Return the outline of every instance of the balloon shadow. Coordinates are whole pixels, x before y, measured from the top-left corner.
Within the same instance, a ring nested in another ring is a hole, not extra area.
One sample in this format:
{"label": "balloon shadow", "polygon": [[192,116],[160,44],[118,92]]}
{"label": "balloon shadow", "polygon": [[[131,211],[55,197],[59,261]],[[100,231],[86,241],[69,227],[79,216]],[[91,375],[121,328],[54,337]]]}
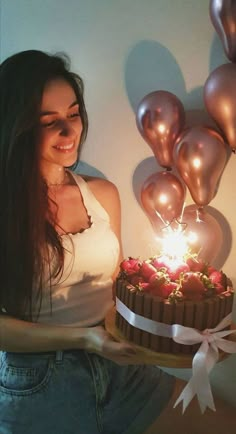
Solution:
{"label": "balloon shadow", "polygon": [[215,259],[214,260],[214,264],[213,264],[217,269],[221,269],[225,263],[230,253],[232,246],[232,232],[229,223],[221,212],[215,208],[211,206],[208,206],[204,209],[212,216],[213,216],[220,226],[222,231],[223,237],[223,242],[221,247]]}
{"label": "balloon shadow", "polygon": [[[146,95],[154,91],[161,90],[166,90],[175,94],[180,99],[184,106],[186,114],[186,118],[185,127],[191,127],[199,124],[208,126],[215,129],[220,132],[220,130],[205,109],[203,93],[203,86],[199,86],[193,89],[189,92],[186,91],[186,84],[181,70],[176,60],[170,51],[164,46],[157,41],[143,40],[131,49],[127,57],[125,67],[125,83],[127,95],[132,108],[135,114],[140,102]],[[217,63],[214,60],[220,58],[225,60],[224,52],[219,55],[220,51],[220,44],[216,36],[213,43],[213,52],[211,64]]]}
{"label": "balloon shadow", "polygon": [[167,90],[173,93],[177,91],[179,99],[183,97],[185,93],[185,82],[179,66],[171,53],[166,47],[155,41],[143,40],[134,46],[128,54],[125,66],[125,83],[128,99],[135,113],[139,103],[147,94],[157,90]]}
{"label": "balloon shadow", "polygon": [[153,91],[162,90],[166,90],[175,94],[181,101],[184,105],[186,111],[194,109],[200,110],[204,110],[203,91],[203,86],[196,87],[189,92],[186,91],[186,84],[180,66],[171,52],[164,46],[157,41],[143,40],[136,44],[129,52],[126,59],[124,76],[127,95],[132,108],[135,114],[139,103],[147,95]]}
{"label": "balloon shadow", "polygon": [[210,52],[209,63],[209,73],[210,73],[219,66],[226,63],[230,63],[225,53],[220,39],[217,33],[215,33],[214,36],[211,46]]}
{"label": "balloon shadow", "polygon": [[185,126],[186,128],[190,128],[201,125],[205,127],[213,128],[221,134],[222,134],[221,130],[217,126],[214,121],[209,115],[206,110],[206,109],[202,108],[204,109],[197,109],[187,110],[185,113],[186,118],[185,121]]}

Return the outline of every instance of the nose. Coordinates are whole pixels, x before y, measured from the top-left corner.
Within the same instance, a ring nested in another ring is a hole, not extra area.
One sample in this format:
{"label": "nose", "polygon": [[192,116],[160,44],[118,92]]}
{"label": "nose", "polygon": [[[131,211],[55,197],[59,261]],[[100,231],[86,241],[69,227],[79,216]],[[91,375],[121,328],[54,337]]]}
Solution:
{"label": "nose", "polygon": [[74,138],[76,135],[76,130],[73,125],[72,125],[70,120],[61,120],[59,125],[60,131],[60,135],[63,136],[70,137]]}

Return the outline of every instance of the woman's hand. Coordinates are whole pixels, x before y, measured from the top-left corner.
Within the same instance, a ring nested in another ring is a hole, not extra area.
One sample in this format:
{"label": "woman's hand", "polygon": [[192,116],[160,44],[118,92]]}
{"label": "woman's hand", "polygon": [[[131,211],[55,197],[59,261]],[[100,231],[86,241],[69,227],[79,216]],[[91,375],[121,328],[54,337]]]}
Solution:
{"label": "woman's hand", "polygon": [[136,354],[136,350],[130,345],[126,343],[122,343],[115,341],[109,333],[101,326],[96,326],[88,329],[88,333],[86,339],[85,350],[89,352],[98,354],[103,357],[122,365],[131,364],[137,364],[131,361]]}

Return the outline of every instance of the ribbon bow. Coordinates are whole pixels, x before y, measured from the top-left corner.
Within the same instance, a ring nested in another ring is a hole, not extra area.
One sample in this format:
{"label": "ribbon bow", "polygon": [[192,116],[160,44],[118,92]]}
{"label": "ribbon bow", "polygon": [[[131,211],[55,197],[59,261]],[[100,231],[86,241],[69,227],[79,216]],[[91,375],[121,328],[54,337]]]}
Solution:
{"label": "ribbon bow", "polygon": [[172,338],[175,342],[186,345],[191,345],[201,343],[200,347],[193,357],[192,366],[192,377],[187,384],[174,404],[174,408],[183,400],[183,413],[195,395],[197,396],[202,414],[208,407],[215,411],[215,407],[209,379],[209,374],[218,360],[219,356],[219,348],[227,353],[236,353],[236,343],[222,338],[236,332],[236,330],[222,330],[231,325],[232,319],[232,313],[228,314],[215,328],[202,331],[193,328],[187,327],[177,324],[170,325],[158,322],[144,317],[133,312],[116,297],[116,309],[125,319],[130,324],[140,329],[156,335]]}
{"label": "ribbon bow", "polygon": [[209,379],[209,374],[218,360],[219,356],[219,349],[220,349],[227,353],[236,353],[236,343],[222,338],[236,332],[236,330],[221,330],[229,326],[232,320],[232,314],[228,314],[214,329],[207,329],[201,332],[195,329],[175,324],[172,326],[173,338],[177,343],[192,345],[190,344],[201,343],[200,347],[193,357],[192,366],[192,377],[187,384],[173,406],[176,407],[183,400],[183,413],[195,395],[197,396],[201,411],[203,414],[207,407],[208,407],[215,411],[215,407]]}

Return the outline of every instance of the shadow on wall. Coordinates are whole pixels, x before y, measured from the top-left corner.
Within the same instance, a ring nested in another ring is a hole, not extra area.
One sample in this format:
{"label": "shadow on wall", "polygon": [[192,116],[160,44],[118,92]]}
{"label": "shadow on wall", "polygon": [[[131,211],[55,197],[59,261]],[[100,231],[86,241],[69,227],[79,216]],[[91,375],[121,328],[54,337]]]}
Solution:
{"label": "shadow on wall", "polygon": [[186,110],[193,109],[203,109],[202,87],[195,88],[189,93],[187,92],[184,78],[181,70],[177,62],[172,54],[166,47],[155,41],[140,41],[130,52],[127,58],[125,66],[125,84],[128,98],[134,112],[136,112],[138,104],[143,97],[149,93],[158,90],[166,90],[175,94],[181,100],[184,105]]}
{"label": "shadow on wall", "polygon": [[219,66],[225,63],[229,63],[229,61],[227,57],[224,52],[219,36],[215,33],[211,47],[210,53],[209,64],[209,74],[215,69]]}
{"label": "shadow on wall", "polygon": [[[133,111],[136,112],[138,104],[144,96],[151,92],[158,90],[166,90],[175,94],[183,102],[186,112],[195,110],[204,112],[204,119],[213,124],[204,107],[203,96],[203,86],[200,86],[187,92],[184,78],[181,70],[176,60],[170,51],[165,47],[156,41],[151,41],[145,40],[140,42],[134,46],[128,55],[125,65],[125,85],[128,98]],[[209,73],[222,63],[226,63],[227,59],[223,51],[219,38],[215,34],[211,49],[209,65]]]}
{"label": "shadow on wall", "polygon": [[[176,60],[170,51],[166,47],[155,41],[144,40],[135,45],[128,55],[125,65],[125,83],[128,100],[135,114],[139,103],[143,97],[151,92],[158,90],[166,90],[175,94],[181,101],[185,107],[186,115],[185,128],[192,127],[196,125],[205,125],[219,130],[214,122],[208,114],[204,106],[203,93],[203,86],[198,87],[187,92],[184,78],[181,70]],[[217,268],[221,268],[225,262],[230,252],[232,243],[232,235],[229,223],[219,211],[212,207],[208,206],[205,210],[216,219],[220,226],[224,235],[224,241],[221,249],[214,262],[214,264]],[[158,165],[155,158],[151,157],[144,160],[137,166],[133,174],[133,192],[140,206],[140,193],[143,182],[153,173],[163,171],[162,167]],[[218,66],[227,61],[219,39],[217,35],[215,35],[212,45],[210,56],[209,69],[209,73]],[[144,147],[148,145],[144,141]]]}
{"label": "shadow on wall", "polygon": [[232,245],[232,232],[230,226],[228,222],[222,213],[215,208],[210,206],[208,206],[205,208],[207,212],[215,218],[219,224],[221,228],[223,235],[223,243],[214,261],[214,265],[217,269],[221,269],[226,261],[230,253]]}

